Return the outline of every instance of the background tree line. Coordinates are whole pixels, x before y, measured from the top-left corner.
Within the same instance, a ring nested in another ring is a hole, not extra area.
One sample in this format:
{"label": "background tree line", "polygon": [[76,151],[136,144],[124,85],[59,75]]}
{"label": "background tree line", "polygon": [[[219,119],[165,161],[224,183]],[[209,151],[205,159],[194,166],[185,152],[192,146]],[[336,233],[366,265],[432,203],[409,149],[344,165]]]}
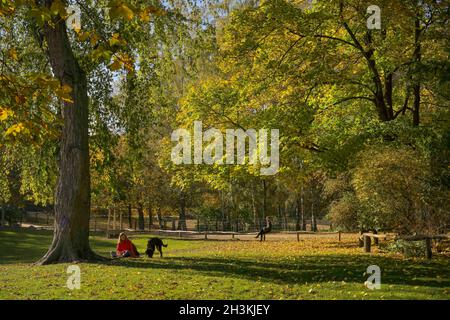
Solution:
{"label": "background tree line", "polygon": [[[43,261],[68,260],[78,257],[91,258],[86,231],[91,206],[120,206],[137,209],[142,229],[144,214],[156,216],[162,213],[179,216],[179,229],[184,229],[187,214],[221,222],[224,228],[231,229],[236,221],[245,221],[258,227],[266,216],[295,220],[295,229],[303,229],[305,220],[313,217],[330,219],[335,227],[343,230],[384,229],[406,234],[443,232],[449,223],[449,153],[449,7],[446,1],[377,1],[382,13],[382,30],[368,30],[366,26],[368,1],[329,1],[274,0],[266,1],[66,1],[42,1],[2,1],[0,19],[1,50],[0,136],[0,202],[2,207],[21,207],[27,202],[55,206],[56,230],[53,248]],[[205,128],[232,129],[264,128],[281,130],[280,173],[269,177],[260,176],[257,166],[188,165],[176,166],[170,161],[170,133],[177,128],[190,128],[195,120],[201,120]],[[65,4],[79,4],[82,12],[82,30],[67,30]],[[68,239],[62,234],[68,228]]]}

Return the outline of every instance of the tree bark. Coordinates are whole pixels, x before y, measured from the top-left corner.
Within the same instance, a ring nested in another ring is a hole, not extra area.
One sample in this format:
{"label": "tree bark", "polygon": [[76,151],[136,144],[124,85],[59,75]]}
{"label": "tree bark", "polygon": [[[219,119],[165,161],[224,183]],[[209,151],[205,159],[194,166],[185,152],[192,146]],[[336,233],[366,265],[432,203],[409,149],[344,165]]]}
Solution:
{"label": "tree bark", "polygon": [[296,225],[295,229],[296,231],[300,231],[301,229],[300,209],[300,202],[298,197],[297,196],[296,203],[295,211],[296,217]]}
{"label": "tree bark", "polygon": [[[102,259],[91,250],[89,243],[90,195],[89,149],[88,134],[88,106],[87,83],[86,75],[79,65],[72,51],[67,33],[64,19],[57,17],[53,21],[53,26],[46,24],[44,28],[44,37],[47,43],[49,60],[54,74],[61,84],[69,86],[72,90],[71,95],[72,102],[65,101],[62,112],[63,121],[62,132],[60,140],[60,152],[59,173],[55,196],[55,217],[53,241],[47,253],[36,263],[43,264],[62,262],[70,262]],[[53,0],[45,0],[45,7],[50,8]]]}
{"label": "tree bark", "polygon": [[369,253],[371,252],[371,237],[369,236],[364,235],[363,237],[364,251],[364,252]]}
{"label": "tree bark", "polygon": [[420,90],[421,92],[420,76],[419,65],[421,61],[421,40],[420,42],[421,33],[420,20],[416,17],[415,24],[415,48],[414,52],[415,70],[415,83],[413,87],[414,102],[413,103],[413,126],[419,126],[420,122],[420,109],[421,97]]}
{"label": "tree bark", "polygon": [[138,204],[138,226],[139,230],[143,231],[145,229],[145,225],[144,216],[143,206],[142,204]]}
{"label": "tree bark", "polygon": [[259,216],[256,202],[255,195],[255,190],[252,190],[252,206],[253,218],[254,230],[259,230]]}
{"label": "tree bark", "polygon": [[5,212],[3,207],[0,208],[1,214],[1,226],[4,227],[5,227]]}
{"label": "tree bark", "polygon": [[178,230],[185,230],[187,229],[186,224],[186,203],[185,194],[183,193],[181,193],[180,198],[180,209],[178,226]]}
{"label": "tree bark", "polygon": [[129,227],[131,230],[133,226],[132,223],[132,208],[131,204],[128,204],[128,221]]}
{"label": "tree bark", "polygon": [[153,229],[152,228],[153,223],[153,219],[152,206],[149,206],[148,209],[149,225],[149,230]]}
{"label": "tree bark", "polygon": [[267,209],[267,189],[266,180],[264,179],[262,180],[263,186],[263,209],[262,218],[262,222],[260,226],[261,229],[263,226],[264,221],[266,221]]}
{"label": "tree bark", "polygon": [[163,229],[163,225],[161,212],[161,208],[158,208],[157,215],[159,227],[160,230]]}

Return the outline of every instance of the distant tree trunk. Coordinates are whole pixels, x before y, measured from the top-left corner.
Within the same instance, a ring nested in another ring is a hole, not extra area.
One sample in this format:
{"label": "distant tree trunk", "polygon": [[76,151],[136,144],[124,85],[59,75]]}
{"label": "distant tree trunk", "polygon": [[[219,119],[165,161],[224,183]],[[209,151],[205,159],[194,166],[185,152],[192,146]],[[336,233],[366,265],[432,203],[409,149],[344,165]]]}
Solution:
{"label": "distant tree trunk", "polygon": [[149,225],[149,230],[151,230],[153,225],[153,219],[152,206],[149,206],[148,209]]}
{"label": "distant tree trunk", "polygon": [[420,22],[419,18],[416,18],[415,23],[415,41],[414,60],[416,64],[415,68],[417,69],[415,71],[416,79],[414,79],[415,83],[413,87],[414,100],[413,105],[413,126],[419,126],[420,122],[420,111],[421,95],[420,93],[421,89],[420,78],[420,74],[418,66],[421,61],[421,43],[420,39],[421,35],[421,29]]}
{"label": "distant tree trunk", "polygon": [[112,209],[108,208],[107,224],[107,228],[106,226],[107,233],[109,232],[110,228],[110,222],[111,218],[110,220],[111,214],[111,210]]}
{"label": "distant tree trunk", "polygon": [[128,220],[129,228],[131,229],[133,228],[132,221],[132,208],[131,204],[128,204]]}
{"label": "distant tree trunk", "polygon": [[186,203],[185,194],[183,193],[181,193],[180,198],[180,210],[179,217],[178,230],[185,230],[187,229],[186,224]]}
{"label": "distant tree trunk", "polygon": [[306,231],[306,222],[304,214],[304,201],[303,194],[302,192],[301,201],[301,227],[302,225],[301,229],[302,231]]}
{"label": "distant tree trunk", "polygon": [[163,229],[163,225],[161,212],[161,208],[159,207],[157,211],[157,216],[159,228],[160,230]]}
{"label": "distant tree trunk", "polygon": [[[263,184],[263,210],[262,223],[265,223],[266,219],[267,211],[267,189],[266,180],[264,179],[262,180]],[[260,228],[264,227],[263,226],[261,223]]]}
{"label": "distant tree trunk", "polygon": [[[47,253],[39,260],[37,264],[46,264],[60,262],[69,262],[104,259],[92,252],[89,243],[90,191],[89,149],[88,134],[88,106],[87,81],[85,73],[81,68],[72,51],[66,29],[65,20],[58,16],[53,19],[52,24],[46,23],[44,27],[44,37],[47,43],[47,52],[53,73],[60,83],[71,88],[71,102],[65,101],[63,107],[62,114],[63,122],[60,146],[59,172],[55,196],[55,217],[53,241]],[[45,0],[45,6],[48,10],[54,1]]]}
{"label": "distant tree trunk", "polygon": [[121,209],[119,209],[119,218],[120,228],[121,232],[123,229],[123,218],[122,220],[123,216],[123,210]]}
{"label": "distant tree trunk", "polygon": [[289,230],[288,222],[287,211],[288,213],[288,208],[286,208],[286,202],[285,202],[283,207],[282,210],[283,208],[282,214],[283,212],[284,226],[284,230],[287,231]]}
{"label": "distant tree trunk", "polygon": [[138,227],[140,231],[144,231],[145,229],[145,225],[144,214],[143,205],[140,203],[138,203]]}
{"label": "distant tree trunk", "polygon": [[220,192],[221,204],[222,226],[222,231],[225,231],[226,217],[225,206],[224,193],[222,189]]}
{"label": "distant tree trunk", "polygon": [[278,230],[281,230],[282,228],[282,210],[281,205],[278,201],[278,218],[277,216],[278,220],[277,222],[278,226]]}
{"label": "distant tree trunk", "polygon": [[116,219],[116,209],[113,205],[112,213],[113,211],[113,230],[117,230]]}
{"label": "distant tree trunk", "polygon": [[1,226],[4,227],[5,225],[5,211],[3,207],[1,209],[0,207],[1,215]]}
{"label": "distant tree trunk", "polygon": [[295,210],[296,218],[296,225],[295,229],[296,231],[300,231],[301,229],[301,224],[300,207],[299,200],[297,197]]}
{"label": "distant tree trunk", "polygon": [[254,228],[257,229],[258,229],[259,225],[259,216],[256,201],[255,197],[255,193],[253,189],[252,196],[252,206],[253,216]]}

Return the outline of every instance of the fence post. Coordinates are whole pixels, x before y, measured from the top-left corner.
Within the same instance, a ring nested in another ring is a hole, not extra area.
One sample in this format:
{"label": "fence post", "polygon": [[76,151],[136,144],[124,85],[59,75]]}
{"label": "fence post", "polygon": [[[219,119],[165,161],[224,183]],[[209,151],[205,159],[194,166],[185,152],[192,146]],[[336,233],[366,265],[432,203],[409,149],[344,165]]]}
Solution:
{"label": "fence post", "polygon": [[371,252],[371,237],[366,235],[363,236],[364,246],[364,252],[369,253]]}
{"label": "fence post", "polygon": [[205,231],[204,235],[204,239],[207,240],[207,231]]}
{"label": "fence post", "polygon": [[341,241],[341,231],[339,231],[338,234],[338,239],[340,243]]}
{"label": "fence post", "polygon": [[300,241],[299,232],[297,232],[297,241]]}
{"label": "fence post", "polygon": [[426,257],[427,259],[431,259],[432,257],[432,245],[431,238],[429,237],[427,237],[425,241],[426,245]]}
{"label": "fence post", "polygon": [[[379,239],[378,237],[374,237],[374,245],[379,245]],[[373,234],[377,235],[379,233],[377,232],[379,231],[375,230],[374,229]]]}

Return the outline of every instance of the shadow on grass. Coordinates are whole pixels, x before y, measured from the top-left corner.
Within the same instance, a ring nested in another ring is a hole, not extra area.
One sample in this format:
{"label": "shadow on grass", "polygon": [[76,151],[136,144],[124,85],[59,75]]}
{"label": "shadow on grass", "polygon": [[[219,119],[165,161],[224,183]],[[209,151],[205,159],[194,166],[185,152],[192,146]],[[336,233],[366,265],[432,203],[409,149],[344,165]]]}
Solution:
{"label": "shadow on grass", "polygon": [[[379,255],[334,254],[330,255],[306,255],[272,258],[255,256],[251,257],[238,257],[231,255],[217,257],[205,251],[205,256],[192,256],[189,250],[186,250],[188,257],[170,256],[162,259],[158,257],[151,259],[144,257],[136,259],[123,259],[97,263],[108,266],[151,269],[175,270],[209,276],[240,278],[249,280],[287,284],[317,283],[330,281],[363,283],[369,276],[364,274],[369,265],[378,265],[382,271],[382,284],[390,284],[444,288],[450,287],[450,260],[438,259],[430,261],[418,260],[414,261],[397,259]],[[0,238],[2,243],[7,250],[0,251],[0,264],[29,263],[37,261],[46,251],[51,241],[51,232],[22,230],[23,231],[0,231]],[[93,242],[93,246],[98,253],[105,255],[114,248],[115,240],[104,240],[96,238]],[[137,239],[137,243],[142,245],[146,239]]]}
{"label": "shadow on grass", "polygon": [[151,259],[145,258],[133,260],[123,260],[110,262],[106,264],[134,268],[176,270],[193,271],[200,274],[209,276],[232,277],[264,282],[271,282],[285,285],[289,284],[316,283],[333,281],[338,282],[344,281],[349,282],[363,283],[369,276],[364,274],[369,265],[379,265],[382,271],[382,284],[389,284],[446,288],[450,287],[449,265],[438,262],[414,261],[403,261],[387,257],[376,256],[376,257],[340,254],[338,255],[324,255],[301,256],[294,262],[283,261],[257,262],[253,260],[229,257],[219,258],[197,257],[181,257],[155,258]]}
{"label": "shadow on grass", "polygon": [[[47,251],[51,243],[53,235],[52,231],[44,230],[16,229],[12,230],[0,230],[0,242],[5,249],[0,251],[0,265],[20,263],[33,263],[39,260]],[[95,248],[100,254],[105,255],[109,253],[109,251],[114,249],[115,244],[115,240],[104,240],[96,238],[93,242]]]}

